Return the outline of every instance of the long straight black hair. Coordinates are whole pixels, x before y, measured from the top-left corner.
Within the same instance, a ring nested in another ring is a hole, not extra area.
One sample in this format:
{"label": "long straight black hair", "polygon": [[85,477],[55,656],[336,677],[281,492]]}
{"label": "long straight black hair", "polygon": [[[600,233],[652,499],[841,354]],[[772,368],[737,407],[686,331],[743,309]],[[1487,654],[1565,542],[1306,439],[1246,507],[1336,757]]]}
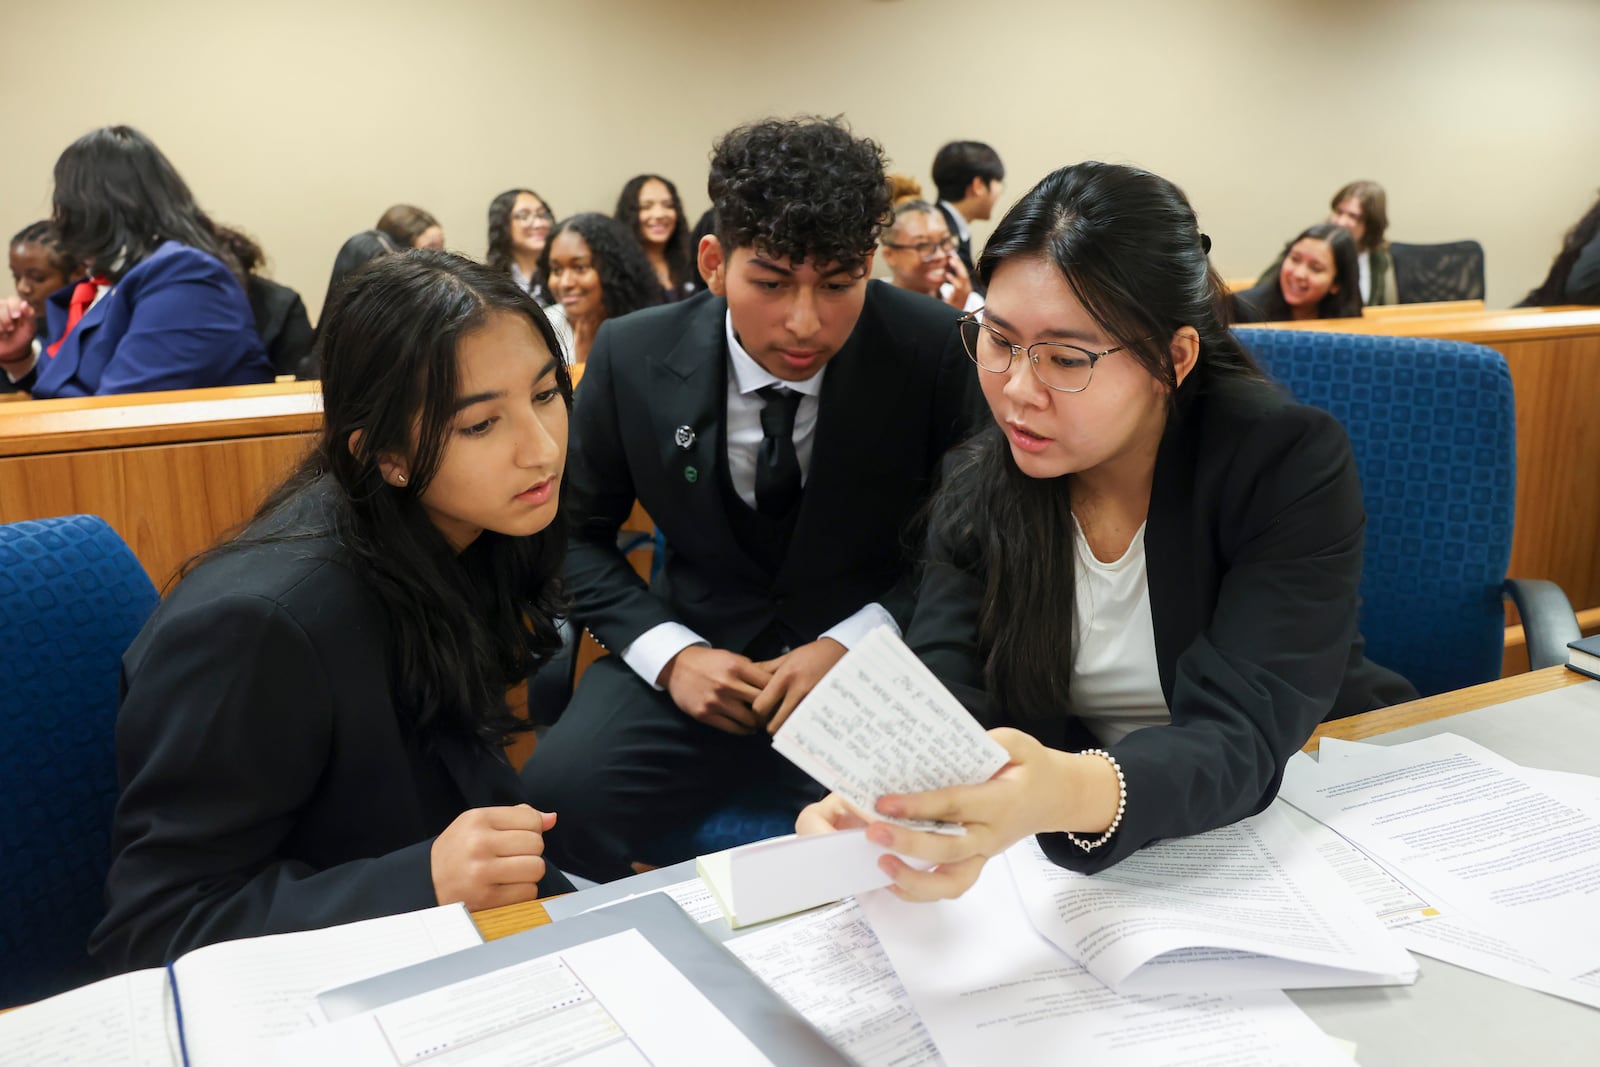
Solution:
{"label": "long straight black hair", "polygon": [[244,284],[242,271],[230,252],[218,241],[214,225],[198,205],[186,183],[160,149],[142,133],[126,125],[96,128],[70,145],[57,160],[54,170],[53,223],[65,255],[116,282],[151,254],[163,241],[175,241],[214,255]]}
{"label": "long straight black hair", "polygon": [[[394,683],[401,705],[421,728],[453,722],[493,745],[528,726],[506,708],[505,691],[560,645],[554,619],[565,606],[559,580],[567,536],[560,518],[535,536],[517,537],[485,531],[458,556],[426,514],[419,499],[436,474],[449,444],[459,387],[456,353],[462,338],[483,326],[492,312],[524,316],[555,359],[557,383],[570,412],[573,388],[546,314],[507,276],[453,254],[415,250],[382,257],[353,273],[324,317],[315,343],[323,374],[324,422],[317,446],[290,477],[272,492],[243,534],[212,552],[321,536],[324,531],[297,529],[287,519],[307,492],[328,499],[332,527],[348,564],[364,578],[382,604],[392,627]],[[410,456],[408,484],[397,488],[383,479],[378,458],[387,452]]]}
{"label": "long straight black hair", "polygon": [[[1200,335],[1200,363],[1183,383],[1190,390],[1204,377],[1264,377],[1227,327],[1226,288],[1208,262],[1209,239],[1200,233],[1195,214],[1181,190],[1166,179],[1131,167],[1087,161],[1054,171],[1023,197],[1000,221],[975,268],[978,281],[987,288],[999,267],[1010,260],[1041,259],[1056,267],[1096,324],[1169,391],[1169,408],[1179,391],[1170,351],[1170,340],[1181,327],[1190,326]],[[1011,718],[1047,739],[1058,733],[1068,711],[1073,652],[1074,554],[1069,475],[1051,479],[1030,478],[1018,468],[999,426],[991,424],[956,453],[954,465],[933,502],[929,537],[932,560],[978,574],[984,585],[978,632],[987,689]]]}

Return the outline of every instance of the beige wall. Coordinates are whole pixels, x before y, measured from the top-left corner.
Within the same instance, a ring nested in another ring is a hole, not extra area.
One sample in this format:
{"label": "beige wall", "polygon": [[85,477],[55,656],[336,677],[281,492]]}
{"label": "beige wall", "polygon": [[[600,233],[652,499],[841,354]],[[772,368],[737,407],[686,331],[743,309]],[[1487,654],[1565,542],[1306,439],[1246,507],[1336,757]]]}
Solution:
{"label": "beige wall", "polygon": [[[1600,5],[1589,0],[1216,0],[1210,3],[1062,0],[574,0],[559,5],[529,0],[273,0],[247,5],[191,0],[86,1],[6,11],[0,93],[7,115],[0,179],[0,234],[47,213],[52,161],[70,140],[96,124],[137,124],[170,155],[213,216],[252,231],[267,249],[277,278],[300,289],[315,315],[337,245],[397,200],[418,203],[442,218],[452,248],[481,256],[486,202],[508,185],[535,187],[562,213],[612,207],[617,189],[635,171],[656,169],[678,180],[692,214],[703,210],[706,150],[720,130],[761,113],[845,112],[858,131],[881,140],[898,168],[923,178],[937,145],[959,136],[991,141],[1008,163],[1007,203],[1054,166],[1088,157],[1140,163],[1179,181],[1194,199],[1224,275],[1255,274],[1296,230],[1320,217],[1333,190],[1349,177],[1375,177],[1389,188],[1393,238],[1423,242],[1476,236],[1487,248],[1489,303],[1511,304],[1543,276],[1560,238],[1600,187]],[[96,31],[69,39],[70,22]]]}

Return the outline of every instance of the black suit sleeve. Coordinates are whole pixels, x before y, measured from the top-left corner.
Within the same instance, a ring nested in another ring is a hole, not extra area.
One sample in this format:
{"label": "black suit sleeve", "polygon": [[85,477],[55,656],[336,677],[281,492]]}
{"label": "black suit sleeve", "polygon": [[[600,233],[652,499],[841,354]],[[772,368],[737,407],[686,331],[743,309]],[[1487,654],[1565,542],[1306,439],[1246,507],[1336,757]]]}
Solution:
{"label": "black suit sleeve", "polygon": [[636,500],[636,488],[624,443],[624,428],[618,412],[618,385],[612,346],[617,333],[610,322],[598,331],[581,385],[577,390],[566,474],[564,509],[568,512],[572,533],[566,568],[567,584],[575,602],[577,619],[608,649],[620,651],[654,625],[677,620],[665,601],[652,594],[618,547],[617,534]]}
{"label": "black suit sleeve", "polygon": [[108,914],[90,941],[90,952],[117,971],[167,961],[194,947],[221,940],[325,926],[433,906],[429,839],[376,858],[355,860],[320,870],[282,858],[281,846],[296,830],[297,813],[318,790],[334,735],[331,690],[324,662],[298,623],[279,604],[267,598],[234,594],[167,618],[137,677],[128,681],[117,723],[117,754],[122,791],[114,821],[112,863],[107,884]]}
{"label": "black suit sleeve", "polygon": [[1346,434],[1330,415],[1310,408],[1289,405],[1246,428],[1215,503],[1226,564],[1210,621],[1177,659],[1169,702],[1171,725],[1138,730],[1108,748],[1127,776],[1127,809],[1119,832],[1103,847],[1088,855],[1060,835],[1040,835],[1046,854],[1062,865],[1089,872],[1107,867],[1156,839],[1192,835],[1236,821],[1264,809],[1276,794],[1286,763],[1330,710],[1342,684],[1356,634],[1365,519],[1358,476]]}

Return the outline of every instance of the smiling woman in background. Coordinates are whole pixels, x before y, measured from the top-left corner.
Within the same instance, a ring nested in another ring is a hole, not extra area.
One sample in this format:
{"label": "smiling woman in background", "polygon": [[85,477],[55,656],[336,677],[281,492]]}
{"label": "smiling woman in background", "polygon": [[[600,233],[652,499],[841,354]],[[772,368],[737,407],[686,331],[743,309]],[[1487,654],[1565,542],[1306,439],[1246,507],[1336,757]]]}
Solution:
{"label": "smiling woman in background", "polygon": [[552,234],[539,266],[557,303],[547,310],[572,364],[586,361],[596,333],[603,321],[664,302],[662,289],[643,250],[621,224],[599,213],[583,213],[562,221]]}
{"label": "smiling woman in background", "polygon": [[1269,322],[1329,318],[1360,317],[1362,305],[1359,289],[1356,245],[1348,229],[1330,222],[1309,227],[1287,244],[1277,268],[1255,286],[1233,296],[1235,322]]}
{"label": "smiling woman in background", "polygon": [[665,300],[670,303],[694,292],[696,248],[692,243],[676,186],[667,179],[656,175],[647,174],[634,177],[623,187],[613,217],[633,234],[646,254],[663,290]]}
{"label": "smiling woman in background", "polygon": [[549,306],[553,301],[539,269],[539,262],[545,248],[553,222],[553,214],[545,201],[536,193],[527,189],[511,189],[494,198],[488,209],[488,248],[486,262],[491,268],[509,274],[518,285],[542,306]]}

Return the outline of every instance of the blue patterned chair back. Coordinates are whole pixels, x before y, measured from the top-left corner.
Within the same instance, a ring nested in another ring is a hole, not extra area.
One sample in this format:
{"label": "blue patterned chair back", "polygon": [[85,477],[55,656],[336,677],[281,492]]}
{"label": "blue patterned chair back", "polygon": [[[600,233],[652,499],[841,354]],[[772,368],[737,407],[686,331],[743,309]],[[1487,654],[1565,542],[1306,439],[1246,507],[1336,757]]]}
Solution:
{"label": "blue patterned chair back", "polygon": [[0,525],[0,626],[13,643],[0,696],[0,886],[0,1007],[35,1000],[102,976],[85,952],[88,935],[103,913],[103,887],[109,859],[109,829],[117,791],[113,728],[119,701],[120,658],[157,604],[158,595],[133,553],[101,518],[80,515]]}
{"label": "blue patterned chair back", "polygon": [[1504,356],[1491,348],[1436,339],[1346,335],[1318,332],[1241,328],[1235,332],[1266,370],[1301,401],[1332,413],[1347,430],[1362,481],[1367,518],[1361,625],[1370,659],[1404,675],[1425,696],[1499,678],[1505,625],[1501,591],[1510,556],[1515,496],[1515,422],[1512,384]]}

